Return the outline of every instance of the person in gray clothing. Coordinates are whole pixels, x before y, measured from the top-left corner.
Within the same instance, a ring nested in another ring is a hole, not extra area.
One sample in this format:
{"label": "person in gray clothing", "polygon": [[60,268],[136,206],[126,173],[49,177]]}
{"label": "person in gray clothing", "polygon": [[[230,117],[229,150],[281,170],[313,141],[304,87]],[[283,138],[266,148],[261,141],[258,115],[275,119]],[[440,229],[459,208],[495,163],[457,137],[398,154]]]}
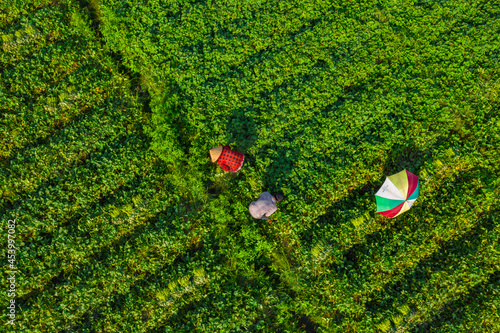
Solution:
{"label": "person in gray clothing", "polygon": [[269,219],[270,215],[274,213],[277,209],[276,203],[284,199],[284,195],[280,193],[276,193],[273,195],[267,192],[264,192],[259,195],[259,199],[256,201],[254,201],[250,204],[249,209],[250,213],[254,218],[268,220],[271,224],[271,220]]}

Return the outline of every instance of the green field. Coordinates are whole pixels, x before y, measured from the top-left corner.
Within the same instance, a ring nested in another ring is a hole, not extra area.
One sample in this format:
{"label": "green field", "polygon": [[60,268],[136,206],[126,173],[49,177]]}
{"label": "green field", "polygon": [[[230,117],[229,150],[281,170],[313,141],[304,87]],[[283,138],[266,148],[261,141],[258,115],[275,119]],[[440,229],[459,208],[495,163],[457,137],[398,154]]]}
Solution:
{"label": "green field", "polygon": [[[2,332],[438,332],[500,332],[500,4],[495,1],[449,1],[215,0],[211,1],[175,0],[18,0],[0,2],[0,212],[4,233],[0,247],[3,254]],[[405,169],[419,176],[420,196],[409,211],[392,219],[376,213],[375,195],[387,176]],[[238,174],[230,174],[209,161],[209,149],[224,144],[245,154],[247,162]],[[285,193],[271,224],[251,217],[247,207],[262,191]],[[7,307],[15,300],[15,320]],[[15,259],[6,257],[15,244]],[[15,276],[15,296],[8,294],[13,282]],[[15,219],[15,229],[7,227]]]}

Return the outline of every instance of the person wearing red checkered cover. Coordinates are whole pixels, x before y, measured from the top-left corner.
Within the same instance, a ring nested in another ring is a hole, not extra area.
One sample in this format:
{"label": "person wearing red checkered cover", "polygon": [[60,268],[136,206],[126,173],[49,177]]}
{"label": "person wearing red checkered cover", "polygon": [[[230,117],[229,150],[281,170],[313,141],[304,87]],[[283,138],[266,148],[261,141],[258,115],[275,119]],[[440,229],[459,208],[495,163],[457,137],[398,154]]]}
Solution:
{"label": "person wearing red checkered cover", "polygon": [[239,152],[234,151],[228,146],[219,146],[210,150],[210,154],[212,162],[217,162],[223,170],[235,173],[241,169],[245,162],[244,154]]}

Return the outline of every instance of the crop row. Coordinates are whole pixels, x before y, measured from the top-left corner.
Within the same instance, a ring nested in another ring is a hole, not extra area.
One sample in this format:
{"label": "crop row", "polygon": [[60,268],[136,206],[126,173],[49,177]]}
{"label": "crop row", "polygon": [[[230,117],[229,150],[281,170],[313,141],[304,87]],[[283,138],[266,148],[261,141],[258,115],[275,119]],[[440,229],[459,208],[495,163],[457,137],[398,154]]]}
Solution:
{"label": "crop row", "polygon": [[0,134],[0,141],[2,149],[2,156],[9,156],[14,149],[18,149],[40,138],[44,138],[54,131],[54,127],[60,127],[67,123],[74,117],[84,112],[88,109],[99,106],[113,90],[113,77],[110,72],[104,71],[98,63],[92,61],[79,69],[63,81],[49,88],[45,96],[41,97],[35,102],[20,106],[16,112],[2,114],[2,121],[4,125]]}
{"label": "crop row", "polygon": [[82,43],[86,43],[83,39],[78,37],[75,33],[73,26],[69,24],[70,16],[71,12],[59,7],[46,7],[34,12],[29,15],[23,16],[20,22],[5,29],[0,32],[0,36],[3,52],[0,56],[0,67],[3,71],[7,68],[12,69],[15,64],[19,64],[32,57],[32,55],[38,52],[42,52],[55,43],[60,44],[76,38]]}
{"label": "crop row", "polygon": [[[369,295],[384,287],[388,283],[394,283],[421,261],[441,248],[441,243],[449,241],[467,233],[475,225],[477,212],[468,212],[469,202],[454,203],[460,210],[451,210],[441,217],[442,219],[438,225],[433,224],[428,214],[423,213],[427,218],[421,217],[417,219],[409,218],[402,220],[404,233],[394,233],[388,228],[377,237],[378,241],[372,240],[372,244],[365,245],[353,252],[356,258],[356,264],[345,262],[338,256],[341,252],[331,258],[336,260],[337,269],[332,270],[326,259],[331,255],[340,252],[333,246],[322,248],[321,246],[313,248],[310,263],[300,268],[305,272],[303,286],[316,285],[315,294],[308,296],[310,300],[326,299],[334,304],[330,306],[323,306],[325,312],[334,308],[343,313],[352,315],[365,312],[364,305],[370,299]],[[483,201],[477,211],[488,211],[495,202],[493,197],[481,197]],[[420,199],[422,204],[429,200],[434,202],[434,196],[449,196],[446,189],[436,189],[436,195],[427,195]],[[459,212],[463,211],[460,225],[456,223],[454,212]],[[480,185],[474,183],[468,191],[474,192]],[[428,221],[415,231],[415,226],[423,224],[417,220]],[[346,237],[346,243],[352,242]],[[320,276],[315,278],[311,273]],[[314,308],[309,311],[319,311]],[[325,260],[325,264],[320,263]]]}
{"label": "crop row", "polygon": [[433,332],[445,331],[452,332],[476,331],[478,332],[485,330],[492,332],[500,329],[498,309],[500,305],[500,271],[497,271],[487,280],[465,293],[461,295],[460,300],[456,302],[448,302],[442,312],[428,323],[429,331]]}
{"label": "crop row", "polygon": [[[9,196],[11,201],[15,193],[23,191],[32,191],[52,175],[65,169],[97,150],[103,148],[106,142],[112,142],[117,137],[128,131],[134,123],[140,123],[142,118],[139,108],[134,105],[134,101],[129,101],[122,96],[110,96],[100,104],[93,106],[90,112],[75,118],[53,136],[49,136],[45,143],[27,147],[12,154],[8,166],[0,171],[0,181],[3,185],[0,188],[5,193],[9,192]],[[31,128],[26,128],[23,132],[23,138],[17,137],[16,143],[21,143],[34,140]],[[37,133],[45,127],[47,132],[51,131],[49,126],[43,126],[43,122],[39,122],[36,127]],[[5,149],[4,154],[8,154],[9,148]],[[116,89],[113,93],[120,93]],[[56,115],[62,116],[60,112]]]}
{"label": "crop row", "polygon": [[78,267],[72,272],[62,277],[53,287],[47,288],[39,294],[32,295],[20,306],[26,310],[22,314],[22,325],[34,332],[64,330],[90,310],[110,301],[114,294],[123,294],[129,292],[131,287],[139,281],[158,272],[167,264],[173,262],[176,257],[187,250],[196,238],[204,236],[199,232],[185,233],[184,229],[190,226],[188,222],[180,222],[172,216],[174,210],[171,206],[167,211],[150,220],[150,225],[128,239],[96,255],[93,261]]}
{"label": "crop row", "polygon": [[[94,254],[117,242],[139,228],[158,212],[166,209],[172,202],[162,188],[162,177],[152,169],[152,172],[140,179],[139,183],[136,187],[125,186],[114,194],[112,203],[105,205],[89,208],[88,213],[81,212],[82,217],[77,220],[73,219],[71,224],[54,232],[35,242],[25,243],[23,249],[27,254],[19,261],[20,279],[20,295],[24,295],[36,289],[40,289],[53,278],[63,273],[70,273],[79,265],[92,259]],[[41,258],[45,258],[43,262],[36,265],[33,264]]]}
{"label": "crop row", "polygon": [[25,16],[39,8],[42,8],[51,4],[52,0],[12,0],[14,1],[4,2],[0,3],[0,29],[13,24],[17,20],[24,16]]}
{"label": "crop row", "polygon": [[147,154],[148,142],[142,135],[134,134],[129,136],[123,135],[118,137],[105,148],[98,153],[87,157],[84,163],[75,166],[67,171],[52,177],[34,191],[24,196],[23,200],[18,200],[12,204],[13,208],[6,210],[5,214],[11,218],[17,218],[19,223],[18,236],[20,241],[31,239],[35,240],[42,237],[42,233],[53,232],[73,217],[77,216],[81,210],[85,210],[102,197],[115,191],[121,186],[129,182],[139,174],[144,174],[147,169],[154,161],[148,152]]}
{"label": "crop row", "polygon": [[[500,270],[500,226],[496,225],[492,230],[483,229],[474,237],[469,240],[461,239],[460,244],[449,249],[445,249],[437,255],[439,259],[435,262],[430,261],[419,269],[426,278],[423,283],[421,280],[404,282],[406,292],[399,297],[399,303],[408,305],[414,310],[405,316],[393,315],[397,312],[392,309],[384,311],[376,311],[375,318],[388,318],[393,314],[392,320],[397,329],[404,329],[409,330],[424,323],[439,313],[445,305],[457,300],[471,290],[477,285],[488,280],[490,275]],[[365,327],[359,327],[365,330],[374,323],[369,320],[364,323]],[[381,327],[386,328],[390,320],[385,319]],[[412,279],[419,279],[417,273]]]}
{"label": "crop row", "polygon": [[[301,297],[304,308],[310,307],[312,316],[323,326],[335,331],[339,330],[352,332],[363,331],[368,332],[374,330],[377,323],[383,331],[389,330],[392,322],[397,325],[413,326],[417,323],[422,323],[435,316],[445,303],[457,299],[450,296],[454,295],[447,286],[431,287],[426,284],[419,286],[425,282],[429,272],[442,270],[454,277],[454,284],[464,280],[469,284],[466,288],[462,287],[461,292],[455,295],[458,296],[486,278],[490,274],[499,269],[498,251],[490,251],[492,245],[496,244],[497,240],[486,239],[485,234],[476,235],[472,232],[475,246],[481,244],[485,253],[489,250],[488,255],[497,262],[480,262],[475,269],[462,272],[455,270],[462,264],[469,261],[473,252],[470,246],[462,246],[463,239],[470,238],[470,234],[465,234],[442,247],[440,251],[435,252],[426,258],[412,258],[411,261],[420,261],[410,271],[404,272],[404,276],[398,277],[394,275],[388,277],[384,276],[388,281],[382,284],[378,283],[373,277],[374,289],[368,300],[363,298],[363,287],[354,281],[349,287],[354,291],[358,291],[358,294],[346,293],[339,299],[346,303],[351,303],[355,306],[363,306],[363,310],[359,310],[357,314],[342,314],[339,310],[337,305],[329,306],[329,302],[336,303],[336,298],[332,299],[332,295],[339,296],[336,287],[327,282],[323,283],[329,285],[329,289],[319,290],[308,298]],[[438,290],[443,293],[442,302],[438,304],[431,301],[424,305],[421,300],[437,298]],[[405,300],[413,290],[418,295],[419,305]],[[450,251],[460,250],[460,256],[456,259],[459,263],[449,262]],[[372,316],[373,312],[377,313],[388,306],[393,307],[382,315],[378,315],[376,321]],[[433,289],[428,298],[418,292]],[[490,267],[483,273],[477,274],[485,265]],[[419,309],[419,311],[410,310],[404,306],[411,305],[411,309]],[[336,272],[348,279],[344,272]],[[351,266],[347,269],[357,269]],[[481,255],[479,259],[485,259]],[[401,330],[405,327],[397,327]],[[432,268],[425,268],[432,265]],[[497,232],[495,237],[499,237]]]}
{"label": "crop row", "polygon": [[[2,113],[7,111],[19,114],[19,109],[34,102],[48,88],[48,84],[61,79],[81,66],[87,56],[81,58],[81,52],[88,53],[94,57],[97,44],[91,40],[90,31],[85,31],[84,20],[81,13],[58,6],[54,8],[44,8],[28,16],[23,18],[22,22],[2,32],[2,47],[4,51],[0,56],[0,72],[4,81],[0,88],[0,100],[2,104]],[[73,84],[87,81],[87,79],[77,79]],[[38,82],[38,85],[31,84]]]}
{"label": "crop row", "polygon": [[[62,80],[73,73],[89,59],[96,57],[95,49],[92,44],[76,39],[67,42],[51,44],[45,48],[33,54],[33,56],[18,63],[12,64],[11,68],[7,67],[0,73],[0,77],[3,81],[5,90],[8,94],[23,99],[27,104],[49,89],[49,87]],[[73,83],[81,83],[83,84],[90,79],[80,79]]]}
{"label": "crop row", "polygon": [[204,251],[199,249],[192,258],[188,253],[179,256],[175,264],[169,263],[158,273],[136,284],[130,292],[121,297],[117,295],[108,305],[95,310],[93,315],[97,318],[88,329],[78,328],[83,332],[89,332],[96,329],[108,332],[123,332],[124,330],[132,332],[144,332],[165,324],[171,316],[176,314],[182,307],[203,299],[215,288],[220,284],[220,274],[215,266],[220,258],[216,252],[207,249]]}
{"label": "crop row", "polygon": [[[111,306],[100,308],[95,315],[99,319],[92,328],[96,327],[107,332],[119,332],[126,330],[133,332],[144,332],[154,329],[176,332],[182,331],[221,332],[238,330],[249,331],[260,329],[276,330],[293,327],[296,321],[282,304],[290,299],[284,294],[275,290],[268,279],[251,279],[236,276],[225,271],[223,263],[225,258],[205,245],[202,249],[198,249],[193,255],[184,255],[176,265],[163,269],[169,273],[151,279],[141,285],[137,285],[134,291],[122,298],[117,297]],[[193,274],[189,274],[188,267],[192,267]],[[205,273],[198,267],[205,267]],[[270,316],[275,319],[271,323]]]}
{"label": "crop row", "polygon": [[213,291],[205,300],[198,301],[180,311],[166,324],[162,328],[171,332],[186,331],[196,331],[209,333],[214,331],[223,332],[250,332],[254,331],[277,332],[304,332],[304,328],[299,325],[300,316],[290,310],[294,301],[287,294],[275,289],[276,287],[263,279],[249,281],[244,277],[240,277],[239,283],[228,280],[221,282],[221,286]]}
{"label": "crop row", "polygon": [[[327,209],[327,213],[323,214],[307,227],[291,228],[287,220],[286,228],[280,230],[276,235],[279,239],[294,243],[308,242],[311,250],[305,250],[304,246],[294,249],[294,254],[296,258],[308,273],[318,274],[322,266],[329,265],[334,262],[340,263],[344,255],[355,245],[362,244],[375,233],[394,227],[394,220],[390,221],[375,213],[375,204],[373,196],[377,188],[371,185],[376,182],[381,185],[382,180],[371,179],[362,189],[355,190],[344,199],[337,199],[331,207],[318,205],[320,209]],[[460,158],[451,148],[441,152],[438,151],[431,161],[426,161],[421,165],[422,171],[426,170],[426,177],[422,176],[420,181],[425,190],[421,199],[433,201],[432,197],[425,199],[425,193],[433,194],[437,189],[447,183],[450,177],[455,177],[462,172],[466,171],[476,164],[479,155],[474,158]],[[421,163],[409,154],[407,164],[411,169],[412,163]],[[289,217],[284,213],[276,212],[281,219]],[[417,213],[421,203],[419,202],[412,211]],[[329,192],[322,192],[318,195],[326,196]],[[309,208],[314,212],[313,206]],[[289,211],[289,206],[284,209]],[[429,178],[429,174],[434,175]]]}
{"label": "crop row", "polygon": [[[376,181],[372,179],[364,188],[356,190],[347,197],[336,202],[324,216],[320,216],[318,221],[303,232],[299,232],[294,236],[310,243],[311,249],[316,247],[316,251],[323,252],[327,251],[329,255],[323,254],[324,258],[320,259],[318,255],[309,256],[302,252],[297,259],[302,261],[302,265],[320,260],[324,266],[341,259],[349,249],[358,244],[363,244],[369,236],[377,232],[394,226],[394,220],[389,221],[374,213],[376,209],[374,199],[374,194],[377,189],[370,185]],[[449,177],[453,177],[471,167],[473,161],[467,166],[464,159],[459,159],[451,148],[443,153],[435,156],[433,161],[424,162],[423,169],[432,170],[433,176],[421,179],[421,186],[425,187],[425,193],[433,193],[446,183]],[[382,184],[382,178],[377,183]],[[313,244],[318,242],[318,247]]]}
{"label": "crop row", "polygon": [[[415,268],[419,262],[442,249],[442,244],[467,234],[477,223],[478,212],[463,212],[472,202],[463,200],[460,204],[454,201],[457,210],[452,209],[441,216],[440,221],[433,221],[427,216],[425,225],[415,230],[414,226],[418,225],[418,221],[414,221],[411,226],[406,227],[403,235],[395,234],[383,247],[377,242],[372,244],[360,255],[356,264],[358,268],[345,276],[343,281],[334,284],[335,279],[326,278],[328,285],[337,287],[343,291],[332,293],[332,298],[337,300],[334,306],[345,314],[364,313],[364,304],[370,300],[369,295],[384,287],[387,283],[395,283],[409,271]],[[484,203],[477,208],[487,213],[489,205],[495,205],[496,201],[480,196]],[[476,190],[473,188],[463,194],[472,195]],[[325,285],[324,291],[330,288]]]}
{"label": "crop row", "polygon": [[[109,176],[103,182],[111,181],[106,188],[79,196],[80,201],[86,200],[84,204],[72,206],[55,198],[55,202],[59,204],[59,210],[65,210],[59,215],[41,215],[40,219],[45,222],[47,220],[55,226],[52,230],[44,232],[39,228],[34,228],[36,235],[29,234],[25,236],[20,231],[24,231],[30,227],[26,221],[33,217],[28,213],[21,215],[16,215],[9,212],[4,215],[16,219],[17,226],[16,241],[19,251],[26,254],[17,259],[19,268],[18,295],[28,294],[34,290],[42,288],[51,280],[62,274],[69,274],[83,263],[94,260],[94,254],[115,243],[144,224],[146,220],[168,204],[165,194],[151,195],[149,199],[142,196],[152,191],[148,187],[158,190],[159,183],[158,176],[155,172],[151,177],[146,177],[138,188],[130,188],[131,184],[120,190],[122,183],[113,183]],[[136,173],[121,175],[121,181],[134,183],[155,167],[146,158],[133,167],[139,167],[140,174]],[[101,207],[95,195],[105,196],[106,201],[111,201],[111,203]],[[116,198],[111,194],[118,190],[120,195]],[[37,214],[39,208],[30,214]],[[39,201],[44,201],[42,197],[38,197]],[[123,167],[124,161],[119,166]]]}

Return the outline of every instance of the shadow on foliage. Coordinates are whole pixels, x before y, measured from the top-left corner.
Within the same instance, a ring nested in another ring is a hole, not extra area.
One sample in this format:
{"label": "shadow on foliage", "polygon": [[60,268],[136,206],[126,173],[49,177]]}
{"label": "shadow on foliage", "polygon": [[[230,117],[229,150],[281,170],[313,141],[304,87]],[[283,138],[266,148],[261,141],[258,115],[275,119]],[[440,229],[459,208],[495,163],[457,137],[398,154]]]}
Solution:
{"label": "shadow on foliage", "polygon": [[[363,206],[360,207],[356,201],[364,196],[368,193],[374,195],[377,189],[377,186],[371,183],[367,183],[361,188],[351,191],[347,196],[333,204],[329,209],[327,213],[318,217],[317,222],[313,224],[301,235],[301,239],[306,241],[312,245],[317,238],[317,237],[322,235],[323,230],[325,225],[336,226],[346,221],[346,215],[350,219],[358,217],[361,211],[367,208]],[[326,242],[331,243],[331,239]]]}
{"label": "shadow on foliage", "polygon": [[92,0],[78,0],[77,2],[79,5],[80,9],[88,14],[90,21],[90,25],[93,31],[98,37],[98,38],[102,38],[102,33],[100,27],[101,23],[102,25],[101,16],[102,16],[98,8],[96,1]]}
{"label": "shadow on foliage", "polygon": [[226,126],[227,140],[228,143],[235,143],[238,151],[246,154],[247,150],[254,144],[258,137],[254,118],[250,116],[251,112],[249,107],[244,107],[246,108],[235,109],[230,117],[228,117]]}
{"label": "shadow on foliage", "polygon": [[210,198],[217,198],[221,191],[220,187],[218,187],[216,183],[211,181],[209,181],[205,183],[205,187],[207,192],[208,193]]}
{"label": "shadow on foliage", "polygon": [[315,323],[307,316],[306,315],[302,315],[299,319],[298,324],[301,329],[305,330],[305,332],[309,333],[313,333],[317,332],[319,325]]}
{"label": "shadow on foliage", "polygon": [[265,188],[272,192],[281,192],[281,187],[285,185],[289,176],[295,168],[294,165],[299,157],[300,151],[297,149],[291,149],[287,147],[282,147],[275,144],[272,147],[267,149],[260,154],[273,160],[267,169],[264,181]]}
{"label": "shadow on foliage", "polygon": [[394,145],[388,154],[387,160],[384,166],[384,175],[389,176],[399,172],[405,169],[414,174],[418,175],[418,171],[425,161],[431,159],[431,155],[430,150],[423,151],[416,148],[414,144],[410,143],[406,143],[404,144],[398,144]]}

